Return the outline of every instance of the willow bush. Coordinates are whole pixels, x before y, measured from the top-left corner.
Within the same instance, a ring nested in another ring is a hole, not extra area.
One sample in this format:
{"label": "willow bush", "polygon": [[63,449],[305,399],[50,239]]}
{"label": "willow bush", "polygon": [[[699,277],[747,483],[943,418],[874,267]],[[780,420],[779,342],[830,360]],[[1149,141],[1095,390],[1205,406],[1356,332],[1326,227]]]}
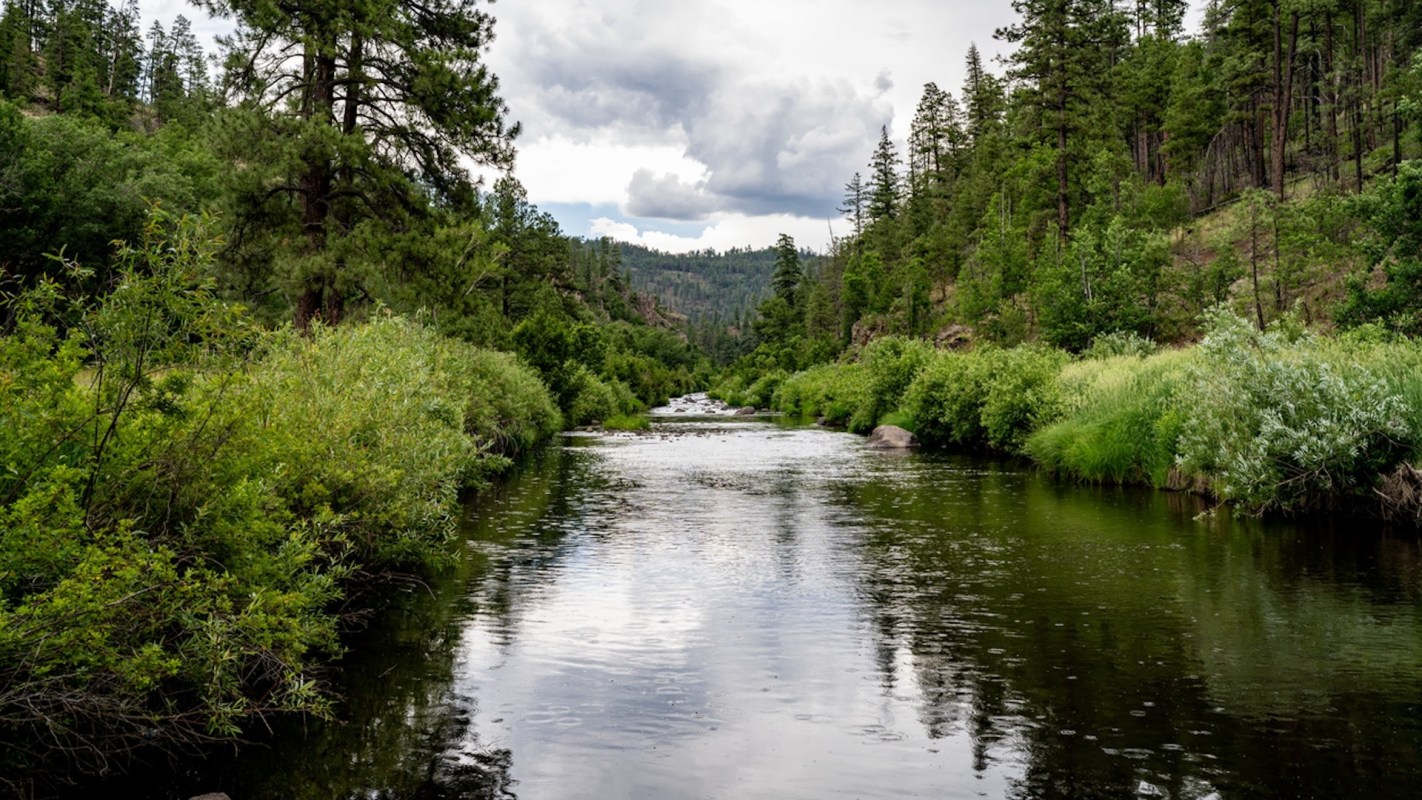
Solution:
{"label": "willow bush", "polygon": [[1411,353],[1411,343],[1368,348],[1277,325],[1263,332],[1230,311],[1217,308],[1207,316],[1207,333],[1189,370],[1190,393],[1177,461],[1184,470],[1206,476],[1217,496],[1255,510],[1305,508],[1369,489],[1382,473],[1398,465],[1412,448],[1416,433],[1407,420],[1416,413],[1388,380],[1383,364],[1397,353]]}
{"label": "willow bush", "polygon": [[353,581],[438,561],[455,526],[458,491],[479,484],[561,424],[555,405],[537,375],[508,356],[445,339],[404,318],[384,315],[365,325],[268,335],[214,296],[206,275],[211,250],[195,220],[152,219],[144,246],[125,251],[115,291],[96,304],[69,300],[50,282],[9,301],[15,324],[0,339],[0,703],[0,738],[18,744],[0,756],[0,771],[62,752],[71,769],[90,772],[137,746],[181,747],[237,734],[252,717],[280,711],[323,712],[327,704],[321,666],[340,651],[338,610]]}

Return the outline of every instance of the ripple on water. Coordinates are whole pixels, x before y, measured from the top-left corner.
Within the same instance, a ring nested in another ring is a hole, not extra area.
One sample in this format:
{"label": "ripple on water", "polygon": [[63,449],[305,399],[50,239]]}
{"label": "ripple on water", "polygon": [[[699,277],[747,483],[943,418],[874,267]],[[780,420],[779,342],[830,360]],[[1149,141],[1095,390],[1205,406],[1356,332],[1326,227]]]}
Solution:
{"label": "ripple on water", "polygon": [[[1033,787],[1078,785],[1100,796],[1132,796],[1146,784],[1199,800],[1250,770],[1244,756],[1204,748],[1212,732],[1265,764],[1280,753],[1337,753],[1348,735],[1287,725],[1298,716],[1241,713],[1262,700],[1254,687],[1275,677],[1269,650],[1244,659],[1261,631],[1305,670],[1321,665],[1309,644],[1338,642],[1335,628],[1318,624],[1311,640],[1297,633],[1295,622],[1348,620],[1375,610],[1365,598],[1299,594],[1282,603],[1272,593],[1278,585],[1303,585],[1329,570],[1272,552],[1267,559],[1150,507],[1046,483],[1016,468],[926,455],[886,458],[847,435],[730,418],[684,421],[700,405],[674,402],[647,435],[577,437],[550,471],[511,488],[502,521],[478,522],[492,532],[473,546],[482,562],[454,681],[478,696],[484,718],[502,718],[520,798],[659,797],[1039,796]],[[1417,634],[1414,608],[1385,638],[1400,673],[1421,662],[1399,634]],[[1327,676],[1350,691],[1369,671],[1353,662]],[[1286,580],[1237,580],[1291,564],[1305,564]],[[1313,699],[1317,711],[1354,707],[1321,690]],[[1404,725],[1399,741],[1422,745],[1422,736]],[[1412,679],[1398,697],[1422,700]],[[1377,615],[1354,644],[1383,628]]]}

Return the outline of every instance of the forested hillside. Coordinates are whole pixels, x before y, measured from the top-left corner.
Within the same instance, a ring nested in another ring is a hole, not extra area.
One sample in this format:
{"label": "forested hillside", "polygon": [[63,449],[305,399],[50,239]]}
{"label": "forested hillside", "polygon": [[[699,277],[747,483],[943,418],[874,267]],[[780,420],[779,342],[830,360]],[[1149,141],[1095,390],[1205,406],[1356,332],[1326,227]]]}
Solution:
{"label": "forested hillside", "polygon": [[762,342],[764,359],[791,369],[887,333],[1015,343],[1033,339],[1079,351],[1103,333],[1128,332],[1167,342],[1191,339],[1204,310],[1224,301],[1262,326],[1289,313],[1314,324],[1374,322],[1416,333],[1415,290],[1407,277],[1417,269],[1418,168],[1405,162],[1418,154],[1422,103],[1422,6],[1401,0],[1258,1],[1210,2],[1200,31],[1186,31],[1183,0],[1126,4],[1104,0],[1016,0],[1017,22],[996,33],[1012,49],[999,71],[973,48],[963,55],[967,78],[957,92],[929,83],[922,94],[902,153],[885,129],[863,172],[848,176],[843,205],[854,234],[838,242],[817,277],[793,294],[792,317]]}
{"label": "forested hillside", "polygon": [[731,325],[740,325],[748,320],[748,314],[767,296],[775,260],[775,251],[769,247],[757,250],[735,248],[722,252],[711,250],[681,254],[666,253],[631,244],[619,244],[622,262],[630,272],[635,287],[656,296],[668,307],[697,323],[708,320],[719,320]]}

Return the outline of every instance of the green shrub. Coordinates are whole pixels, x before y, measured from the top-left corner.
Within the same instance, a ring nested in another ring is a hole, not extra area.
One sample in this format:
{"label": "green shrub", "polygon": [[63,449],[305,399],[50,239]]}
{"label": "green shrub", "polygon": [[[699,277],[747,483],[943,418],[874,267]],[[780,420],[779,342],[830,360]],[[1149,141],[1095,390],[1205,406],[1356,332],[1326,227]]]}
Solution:
{"label": "green shrub", "polygon": [[650,418],[644,414],[635,415],[619,415],[611,417],[602,422],[602,426],[605,430],[618,431],[641,431],[651,429]]}
{"label": "green shrub", "polygon": [[1155,342],[1133,331],[1118,331],[1095,337],[1088,348],[1082,352],[1082,357],[1089,359],[1102,359],[1123,356],[1137,356],[1142,357],[1152,355],[1160,349]]}
{"label": "green shrub", "polygon": [[934,355],[933,347],[924,341],[892,336],[875,340],[864,348],[861,359],[868,377],[866,389],[849,419],[848,428],[855,433],[867,433],[877,426],[884,415],[895,410],[900,406],[905,391],[913,380]]}
{"label": "green shrub", "polygon": [[734,373],[724,376],[708,390],[708,397],[724,402],[732,406],[744,406],[743,400],[746,383],[744,376]]}
{"label": "green shrub", "polygon": [[1002,351],[989,351],[983,355],[989,363],[989,376],[986,383],[987,393],[982,399],[981,422],[985,440],[993,449],[1018,453],[1030,432],[1053,420],[1060,411],[1060,402],[1055,383],[1058,372],[1069,358],[1061,351],[1025,346]]}
{"label": "green shrub", "polygon": [[904,408],[916,422],[917,435],[928,444],[949,444],[967,447],[978,447],[987,440],[981,416],[993,374],[995,349],[983,348],[967,353],[945,352],[937,354],[920,372],[905,393]]}
{"label": "green shrub", "polygon": [[776,389],[789,375],[783,370],[773,370],[762,375],[744,390],[741,397],[742,402],[736,405],[752,406],[758,409],[770,407]]}
{"label": "green shrub", "polygon": [[826,424],[838,427],[846,427],[856,410],[864,405],[869,388],[868,370],[862,363],[818,365],[790,376],[781,384],[772,401],[774,408],[797,417],[822,419]]}
{"label": "green shrub", "polygon": [[[320,713],[328,707],[318,665],[338,650],[338,603],[352,578],[437,561],[455,525],[457,493],[508,464],[507,457],[555,431],[561,424],[549,393],[535,374],[509,357],[453,342],[404,319],[383,315],[367,325],[263,335],[213,295],[205,274],[209,250],[193,221],[154,219],[144,248],[120,251],[123,268],[111,293],[99,305],[65,299],[53,283],[42,283],[13,302],[16,324],[0,344],[0,590],[0,739],[37,742],[35,748],[0,753],[0,762],[49,752],[91,753],[97,762],[145,743],[181,749],[212,736],[236,735],[247,718],[286,709]],[[62,336],[46,319],[79,321]]]}
{"label": "green shrub", "polygon": [[1403,399],[1390,388],[1383,372],[1348,349],[1311,334],[1291,335],[1277,328],[1262,332],[1229,311],[1216,308],[1207,318],[1208,332],[1190,369],[1189,419],[1181,436],[1179,462],[1184,469],[1210,477],[1216,494],[1252,510],[1300,508],[1371,486],[1380,474],[1399,463],[1416,433],[1409,429]]}
{"label": "green shrub", "polygon": [[309,338],[285,333],[252,371],[250,392],[261,422],[261,450],[272,453],[273,490],[302,515],[332,513],[361,560],[378,564],[419,563],[432,544],[450,533],[453,500],[461,486],[476,485],[508,462],[503,456],[528,446],[560,427],[560,418],[538,376],[506,355],[489,353],[440,336],[400,317],[382,316],[365,325],[314,329]]}
{"label": "green shrub", "polygon": [[592,424],[620,415],[631,414],[643,408],[642,404],[627,386],[617,379],[603,380],[589,370],[580,367],[577,379],[579,388],[569,413],[568,423],[577,426]]}

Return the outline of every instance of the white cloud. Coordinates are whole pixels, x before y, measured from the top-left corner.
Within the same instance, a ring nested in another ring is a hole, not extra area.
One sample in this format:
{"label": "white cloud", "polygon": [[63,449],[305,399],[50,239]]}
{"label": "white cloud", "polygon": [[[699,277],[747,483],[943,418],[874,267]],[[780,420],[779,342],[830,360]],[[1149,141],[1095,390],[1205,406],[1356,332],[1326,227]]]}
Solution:
{"label": "white cloud", "polygon": [[[604,217],[591,220],[590,235],[594,237],[606,236],[625,242],[637,244],[667,252],[685,252],[708,249],[760,248],[772,245],[781,233],[788,234],[802,247],[823,250],[829,239],[829,222],[825,220],[779,214],[756,215],[728,214],[715,217],[695,236],[678,235],[641,227],[631,222]],[[846,229],[842,221],[837,220],[835,235],[843,235]]]}
{"label": "white cloud", "polygon": [[[647,0],[545,0],[539,3],[497,5],[499,37],[490,55],[491,66],[501,78],[511,113],[535,142],[521,144],[518,172],[533,202],[615,203],[632,219],[714,220],[708,232],[697,238],[641,232],[689,247],[776,227],[783,219],[810,220],[807,244],[822,248],[829,242],[824,220],[835,216],[845,180],[866,165],[883,124],[902,139],[923,84],[931,79],[947,89],[960,85],[964,52],[973,40],[989,55],[995,50],[992,29],[1011,20],[1011,7],[936,0],[894,0],[870,6],[848,0],[683,0],[674,4]],[[775,232],[764,242],[732,240],[735,245],[771,243]],[[768,216],[767,225],[751,226],[750,219]],[[557,153],[556,168],[544,159]]]}
{"label": "white cloud", "polygon": [[693,182],[701,180],[706,168],[686,155],[685,147],[674,133],[669,133],[665,142],[634,145],[620,142],[604,132],[596,136],[582,141],[567,137],[548,137],[519,141],[516,173],[534,203],[622,204],[626,202],[629,180],[641,169]]}

